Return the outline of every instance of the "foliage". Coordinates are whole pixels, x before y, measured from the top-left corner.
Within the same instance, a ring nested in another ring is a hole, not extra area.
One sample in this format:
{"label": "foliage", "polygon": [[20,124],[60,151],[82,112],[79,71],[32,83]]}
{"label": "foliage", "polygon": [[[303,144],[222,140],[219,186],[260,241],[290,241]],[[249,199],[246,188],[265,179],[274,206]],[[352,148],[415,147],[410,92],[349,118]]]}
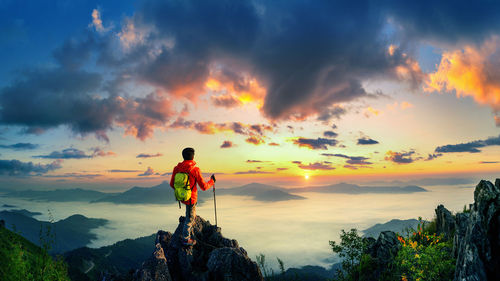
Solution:
{"label": "foliage", "polygon": [[429,232],[424,229],[422,220],[419,218],[420,222],[415,231],[412,235],[405,238],[401,236],[398,237],[402,247],[394,260],[394,268],[400,275],[402,280],[422,281],[443,280],[452,280],[455,267],[455,260],[451,254],[451,241],[444,240],[444,236]]}
{"label": "foliage", "polygon": [[463,213],[470,213],[471,211],[470,206],[468,209],[467,205],[464,205],[463,209]]}
{"label": "foliage", "polygon": [[367,240],[358,235],[357,229],[352,229],[348,232],[345,232],[345,230],[341,230],[340,238],[341,240],[340,244],[338,244],[334,241],[328,241],[333,251],[334,252],[339,254],[340,258],[342,258],[342,270],[338,270],[336,280],[358,280],[359,276],[359,266],[361,261],[363,260],[363,267],[371,267],[370,263],[368,259],[364,254],[367,250],[368,244]]}
{"label": "foliage", "polygon": [[[0,253],[2,266],[0,268],[0,280],[8,281],[12,280],[55,281],[70,280],[67,274],[67,267],[63,260],[59,257],[54,260],[47,252],[49,245],[45,245],[41,248],[28,241],[21,236],[4,228],[0,228]],[[41,240],[49,242],[48,237],[41,237]],[[50,229],[45,233],[50,233]]]}
{"label": "foliage", "polygon": [[367,253],[368,241],[359,236],[356,229],[352,229],[348,232],[342,231],[340,236],[341,241],[338,245],[335,241],[330,241],[333,252],[338,253],[342,260],[342,270],[338,272],[335,280],[347,280],[351,281],[366,280],[374,280],[373,272],[381,272],[377,280],[397,281],[395,280],[415,281],[452,280],[455,268],[455,260],[451,254],[452,242],[445,240],[444,235],[436,235],[436,220],[426,224],[420,217],[417,229],[408,229],[405,236],[398,235],[398,239],[401,244],[401,248],[393,259],[382,268],[376,268],[382,265],[373,257]]}

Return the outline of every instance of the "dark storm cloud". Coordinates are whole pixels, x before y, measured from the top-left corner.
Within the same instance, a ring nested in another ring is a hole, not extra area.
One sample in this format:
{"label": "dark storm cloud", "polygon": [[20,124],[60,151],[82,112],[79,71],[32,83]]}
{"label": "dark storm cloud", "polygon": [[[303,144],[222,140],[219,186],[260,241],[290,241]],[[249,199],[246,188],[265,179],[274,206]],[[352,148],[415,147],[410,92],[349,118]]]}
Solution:
{"label": "dark storm cloud", "polygon": [[447,153],[462,152],[477,153],[481,152],[480,148],[491,146],[495,146],[500,145],[500,136],[496,137],[490,137],[484,140],[478,140],[465,143],[455,144],[450,144],[442,146],[437,147],[435,150],[436,153]]}
{"label": "dark storm cloud", "polygon": [[497,16],[500,10],[500,2],[494,1],[483,0],[471,2],[466,0],[450,1],[434,1],[430,0],[416,1],[408,1],[388,0],[380,3],[382,13],[386,16],[391,18],[399,25],[404,36],[408,38],[429,39],[442,42],[443,41],[454,43],[462,41],[476,42],[485,39],[494,34],[497,34],[500,27],[500,20]]}
{"label": "dark storm cloud", "polygon": [[306,147],[310,149],[318,149],[327,150],[329,145],[330,146],[334,146],[337,144],[337,140],[333,139],[320,138],[314,139],[303,138],[299,138],[294,140],[292,142],[300,147]]}
{"label": "dark storm cloud", "polygon": [[[377,2],[367,0],[349,1],[204,1],[146,0],[139,3],[131,21],[142,37],[125,52],[117,51],[117,32],[94,34],[86,31],[80,40],[68,40],[52,51],[56,66],[48,69],[32,69],[24,71],[0,90],[0,124],[21,126],[27,133],[41,133],[48,129],[64,126],[81,135],[94,134],[101,140],[109,141],[106,132],[117,126],[125,128],[126,133],[143,140],[152,136],[155,128],[162,127],[176,114],[165,97],[152,94],[144,98],[131,97],[127,91],[118,87],[124,82],[137,82],[155,86],[175,96],[187,97],[193,101],[205,91],[205,84],[215,68],[221,69],[224,77],[240,85],[241,76],[233,73],[244,73],[255,78],[267,91],[262,109],[264,114],[271,119],[303,118],[315,114],[319,120],[325,121],[345,115],[345,109],[337,104],[371,96],[363,87],[362,82],[368,79],[407,79],[414,84],[421,80],[422,72],[412,68],[412,47],[420,40],[436,42],[479,41],[494,34],[500,28],[500,2],[488,1],[443,1],[438,3],[428,0],[411,2],[390,0]],[[388,24],[396,28],[397,39],[403,42],[395,53],[388,54],[387,47],[394,39],[387,31]],[[232,96],[222,96],[212,102],[221,106],[231,107],[239,102]],[[93,64],[95,59],[105,75],[83,70],[84,65]],[[395,70],[398,66],[410,72],[407,78],[397,77]]]}
{"label": "dark storm cloud", "polygon": [[[136,70],[143,80],[172,92],[192,97],[200,93],[214,63],[232,64],[233,72],[242,71],[247,72],[263,83],[267,90],[263,108],[265,115],[273,119],[300,118],[317,113],[321,121],[342,115],[343,109],[331,106],[336,103],[347,102],[368,95],[360,83],[363,79],[392,75],[394,67],[407,64],[407,58],[398,55],[388,56],[386,43],[381,36],[386,20],[379,12],[378,5],[372,5],[372,1],[265,1],[161,1],[145,0],[134,18],[136,25],[153,27],[156,33],[150,38],[174,40],[175,44],[169,48],[163,48],[161,54],[153,59],[139,65]],[[232,106],[234,102],[220,104]]]}
{"label": "dark storm cloud", "polygon": [[0,148],[10,149],[17,150],[32,150],[38,148],[39,146],[38,144],[26,143],[15,143],[17,144],[5,145],[0,145]]}
{"label": "dark storm cloud", "polygon": [[18,80],[0,90],[0,124],[7,125],[17,125],[23,127],[27,133],[42,133],[44,130],[64,125],[68,126],[74,133],[85,135],[93,132],[99,140],[109,141],[105,132],[117,125],[125,128],[126,134],[131,134],[142,140],[152,136],[154,128],[163,125],[172,115],[169,101],[155,94],[150,94],[145,97],[127,98],[112,95],[107,97],[95,96],[96,93],[102,92],[102,76],[96,73],[92,73],[81,70],[72,70],[59,67],[50,69],[40,69],[25,71]]}
{"label": "dark storm cloud", "polygon": [[0,160],[0,175],[18,176],[22,176],[37,175],[48,173],[50,171],[55,170],[61,168],[61,164],[62,160],[57,160],[49,164],[35,164],[32,162],[24,162],[17,160]]}
{"label": "dark storm cloud", "polygon": [[375,140],[368,137],[362,137],[357,140],[357,144],[360,145],[369,145],[378,144],[379,142]]}

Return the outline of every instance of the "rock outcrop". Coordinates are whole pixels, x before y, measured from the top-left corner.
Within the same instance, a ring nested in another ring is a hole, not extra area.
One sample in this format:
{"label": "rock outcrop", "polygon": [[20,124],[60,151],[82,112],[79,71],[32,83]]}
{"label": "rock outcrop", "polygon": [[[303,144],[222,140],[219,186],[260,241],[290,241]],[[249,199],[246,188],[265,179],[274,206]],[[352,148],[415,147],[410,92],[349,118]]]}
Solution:
{"label": "rock outcrop", "polygon": [[184,220],[184,216],[179,218],[179,225],[173,234],[163,231],[157,233],[155,249],[152,255],[134,275],[134,280],[141,281],[157,280],[168,281],[182,281],[187,280],[191,281],[232,280],[263,280],[262,275],[256,263],[249,259],[246,251],[240,247],[237,241],[228,239],[222,236],[220,228],[212,225],[197,215],[193,228],[193,235],[197,243],[192,247],[183,247],[180,237]]}
{"label": "rock outcrop", "polygon": [[366,252],[368,254],[372,257],[375,264],[370,272],[369,271],[369,276],[364,276],[364,280],[378,280],[384,273],[400,249],[401,245],[397,238],[396,232],[390,231],[382,231],[376,241],[374,238],[366,238],[369,244],[368,248]]}
{"label": "rock outcrop", "polygon": [[466,216],[461,216],[456,219],[456,223],[457,231],[455,235],[457,249],[455,251],[457,260],[454,280],[464,280],[468,281],[477,280],[497,280],[500,275],[500,179],[497,179],[494,186],[491,182],[482,180],[476,187],[474,194],[474,203],[471,207],[470,213]]}
{"label": "rock outcrop", "polygon": [[448,210],[442,205],[438,205],[436,209],[435,208],[436,218],[436,233],[438,234],[442,234],[448,239],[452,239],[455,229],[455,219],[451,212]]}
{"label": "rock outcrop", "polygon": [[491,182],[483,180],[477,185],[474,194],[474,203],[470,205],[470,211],[459,213],[452,219],[451,213],[442,206],[438,206],[436,213],[437,218],[436,225],[438,233],[442,233],[453,236],[453,253],[456,259],[455,281],[464,281],[497,280],[500,275],[500,179],[497,179],[494,185]]}

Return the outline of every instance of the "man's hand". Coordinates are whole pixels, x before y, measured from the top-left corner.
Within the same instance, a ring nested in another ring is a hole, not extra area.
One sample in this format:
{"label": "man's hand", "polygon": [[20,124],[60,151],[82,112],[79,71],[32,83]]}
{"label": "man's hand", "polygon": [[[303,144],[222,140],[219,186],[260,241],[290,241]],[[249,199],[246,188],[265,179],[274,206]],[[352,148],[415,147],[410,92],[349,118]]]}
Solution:
{"label": "man's hand", "polygon": [[211,178],[215,184],[216,180],[214,174],[213,175],[212,173]]}

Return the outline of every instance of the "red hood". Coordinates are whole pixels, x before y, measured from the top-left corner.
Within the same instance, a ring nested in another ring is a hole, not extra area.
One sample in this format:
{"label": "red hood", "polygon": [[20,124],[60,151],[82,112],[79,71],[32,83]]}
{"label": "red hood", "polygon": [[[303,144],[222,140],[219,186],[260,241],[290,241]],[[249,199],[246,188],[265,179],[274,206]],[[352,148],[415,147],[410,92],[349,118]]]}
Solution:
{"label": "red hood", "polygon": [[196,165],[196,162],[193,160],[184,160],[183,162],[179,162],[177,166],[178,166],[179,170],[185,172],[189,171],[190,169]]}

